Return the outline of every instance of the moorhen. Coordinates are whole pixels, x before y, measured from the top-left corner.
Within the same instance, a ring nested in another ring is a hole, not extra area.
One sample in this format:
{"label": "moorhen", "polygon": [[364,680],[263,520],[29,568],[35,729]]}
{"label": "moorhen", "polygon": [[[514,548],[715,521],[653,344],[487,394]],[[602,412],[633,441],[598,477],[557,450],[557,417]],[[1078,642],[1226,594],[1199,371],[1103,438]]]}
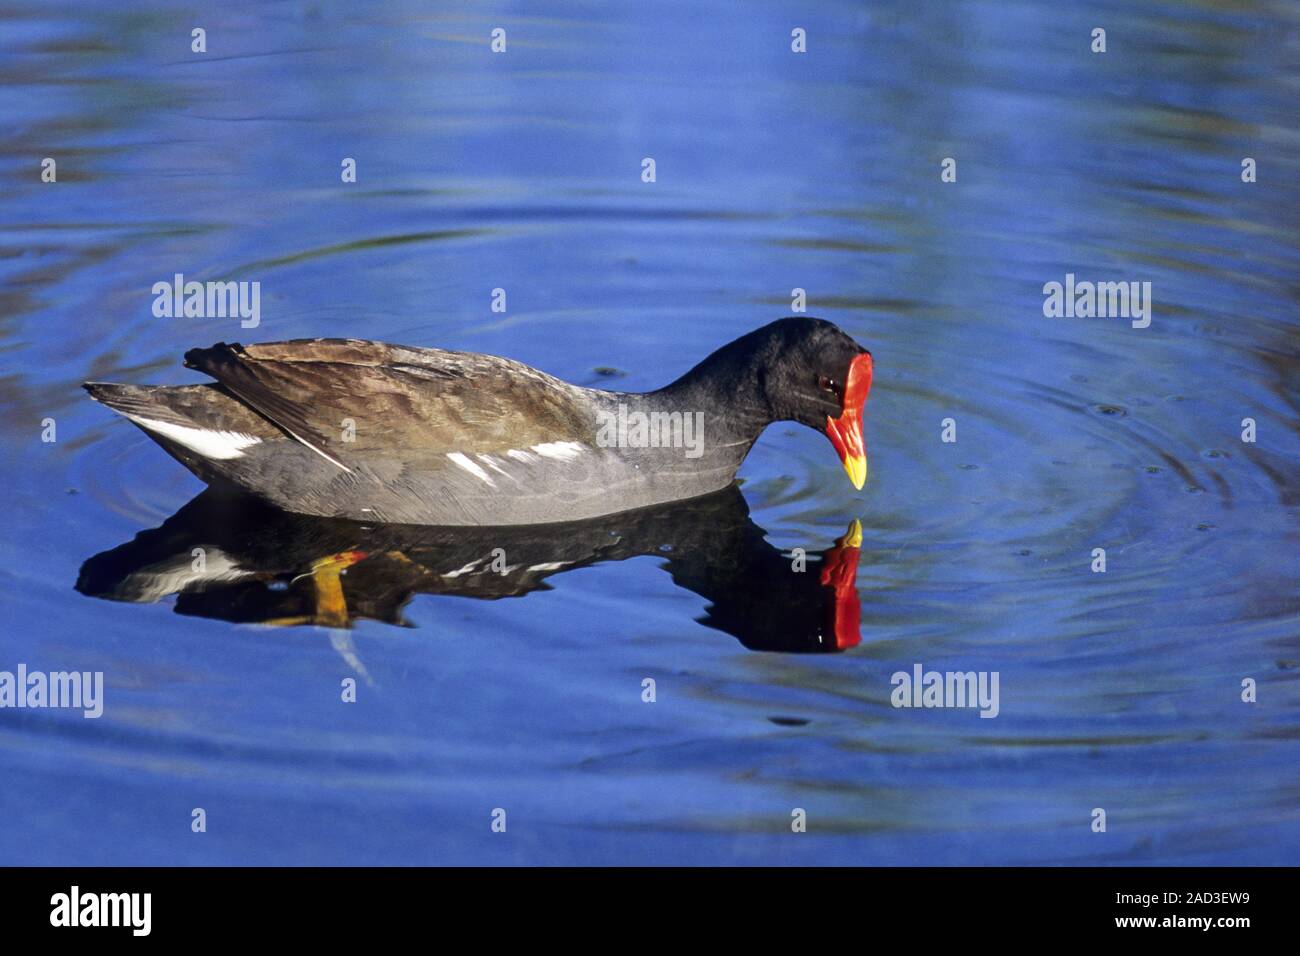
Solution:
{"label": "moorhen", "polygon": [[707,494],[728,486],[762,429],[775,421],[794,420],[828,435],[855,487],[862,488],[867,472],[860,417],[872,380],[872,355],[829,321],[794,316],[770,323],[718,349],[676,381],[652,393],[621,393],[574,386],[514,360],[480,354],[401,346],[354,339],[312,339],[250,345],[224,344],[187,351],[184,364],[216,378],[216,382],[182,387],[85,383],[92,397],[127,417],[204,482],[233,485],[290,512],[375,522],[457,526],[521,525],[585,519]]}

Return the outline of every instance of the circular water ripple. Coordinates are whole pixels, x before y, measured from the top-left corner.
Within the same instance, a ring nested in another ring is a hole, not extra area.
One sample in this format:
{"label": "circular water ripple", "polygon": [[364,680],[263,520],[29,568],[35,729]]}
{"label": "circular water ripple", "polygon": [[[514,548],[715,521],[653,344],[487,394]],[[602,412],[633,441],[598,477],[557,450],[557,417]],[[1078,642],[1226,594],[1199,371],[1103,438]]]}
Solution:
{"label": "circular water ripple", "polygon": [[105,428],[105,435],[101,440],[87,444],[77,453],[68,470],[68,482],[83,494],[90,507],[123,519],[131,525],[146,528],[160,524],[203,487],[186,470],[134,426],[115,421]]}

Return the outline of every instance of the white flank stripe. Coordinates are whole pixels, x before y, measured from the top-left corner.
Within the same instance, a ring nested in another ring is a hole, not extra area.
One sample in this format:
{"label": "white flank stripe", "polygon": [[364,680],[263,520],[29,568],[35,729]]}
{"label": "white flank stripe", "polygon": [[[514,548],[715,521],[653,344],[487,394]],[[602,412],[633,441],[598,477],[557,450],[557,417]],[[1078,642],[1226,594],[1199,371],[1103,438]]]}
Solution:
{"label": "white flank stripe", "polygon": [[351,475],[352,470],[341,462],[306,440],[294,432],[280,425],[289,435],[301,444],[331,463]]}
{"label": "white flank stripe", "polygon": [[577,457],[585,449],[581,442],[566,441],[545,443],[532,446],[532,450],[545,457],[551,458],[562,461],[570,461]]}
{"label": "white flank stripe", "polygon": [[476,456],[479,460],[498,473],[507,477],[512,477],[498,465],[494,459],[489,455],[480,454]]}
{"label": "white flank stripe", "polygon": [[447,457],[458,466],[489,484],[489,486],[495,487],[495,483],[489,475],[478,465],[462,453],[447,453]]}
{"label": "white flank stripe", "polygon": [[528,463],[535,460],[536,456],[528,452],[512,449],[507,452],[507,456],[513,459],[524,463]]}
{"label": "white flank stripe", "polygon": [[149,430],[172,440],[198,454],[211,459],[231,459],[244,456],[244,449],[261,442],[260,438],[242,433],[229,431],[211,430],[185,426],[127,414],[129,419]]}

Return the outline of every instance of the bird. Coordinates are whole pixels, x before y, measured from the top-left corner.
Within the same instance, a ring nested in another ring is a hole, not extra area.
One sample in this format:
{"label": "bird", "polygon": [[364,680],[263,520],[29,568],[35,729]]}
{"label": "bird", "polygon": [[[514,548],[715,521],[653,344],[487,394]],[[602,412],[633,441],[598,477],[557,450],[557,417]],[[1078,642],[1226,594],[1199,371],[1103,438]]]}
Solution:
{"label": "bird", "polygon": [[93,398],[129,420],[209,486],[232,486],[288,512],[366,522],[447,526],[530,525],[582,520],[704,495],[727,487],[762,431],[776,421],[796,421],[828,436],[854,488],[862,489],[868,474],[861,418],[873,376],[873,355],[831,322],[803,315],[778,319],[723,345],[663,389],[638,394],[575,386],[520,362],[498,356],[346,338],[318,338],[256,344],[222,343],[186,351],[183,363],[216,381],[177,387],[88,382],[82,385]]}

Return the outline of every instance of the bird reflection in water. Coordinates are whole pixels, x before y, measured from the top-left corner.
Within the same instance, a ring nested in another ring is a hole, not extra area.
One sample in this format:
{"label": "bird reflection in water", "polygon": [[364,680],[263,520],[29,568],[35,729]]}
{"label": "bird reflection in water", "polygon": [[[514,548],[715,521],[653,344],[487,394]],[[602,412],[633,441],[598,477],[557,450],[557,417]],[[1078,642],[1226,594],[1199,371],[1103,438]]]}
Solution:
{"label": "bird reflection in water", "polygon": [[861,538],[858,521],[825,553],[807,552],[805,571],[795,557],[770,545],[750,516],[743,495],[736,486],[696,499],[578,522],[487,529],[375,525],[286,513],[251,498],[216,489],[202,492],[156,529],[141,532],[131,541],[85,561],[75,588],[84,595],[147,604],[176,594],[176,613],[243,623],[344,628],[363,618],[407,627],[401,611],[416,593],[491,599],[518,597],[549,586],[548,579],[577,568],[644,555],[660,556],[674,582],[709,601],[701,623],[732,635],[751,651],[836,652],[858,645],[860,608],[855,584]]}

